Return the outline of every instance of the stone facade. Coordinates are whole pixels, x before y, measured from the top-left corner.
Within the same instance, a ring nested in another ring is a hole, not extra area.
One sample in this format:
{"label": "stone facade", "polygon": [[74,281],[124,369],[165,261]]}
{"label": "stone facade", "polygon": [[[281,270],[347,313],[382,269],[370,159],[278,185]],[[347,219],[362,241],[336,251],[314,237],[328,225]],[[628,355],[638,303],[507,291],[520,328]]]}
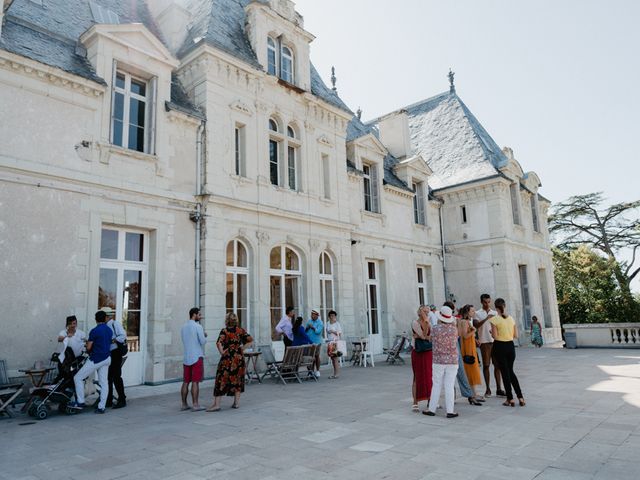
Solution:
{"label": "stone facade", "polygon": [[[243,322],[260,343],[270,343],[275,323],[290,300],[306,317],[311,307],[335,308],[347,336],[373,335],[373,347],[379,350],[408,327],[420,302],[439,304],[450,295],[460,304],[477,303],[480,292],[505,297],[521,324],[525,318],[519,266],[527,266],[529,312],[545,318],[547,342],[559,339],[559,326],[546,221],[547,202],[536,194],[540,183],[535,174],[524,174],[513,157],[492,176],[456,184],[431,185],[435,169],[426,154],[412,152],[408,114],[399,113],[365,126],[320,79],[309,61],[309,44],[313,39],[290,1],[232,2],[243,19],[244,40],[256,53],[255,59],[226,45],[227,38],[209,39],[196,20],[223,12],[207,10],[205,0],[151,2],[139,19],[123,5],[116,11],[89,9],[89,1],[75,0],[80,30],[51,31],[50,43],[65,35],[68,58],[53,57],[50,49],[22,51],[21,35],[42,35],[50,27],[30,17],[28,2],[17,2],[5,12],[0,47],[0,145],[0,247],[3,269],[1,350],[12,373],[50,355],[66,315],[75,314],[86,331],[93,326],[93,311],[109,303],[129,325],[133,351],[125,367],[128,383],[156,383],[179,378],[182,358],[179,329],[195,301],[204,308],[204,327],[213,340],[229,309],[241,309]],[[121,135],[117,121],[120,90],[128,103],[141,92],[146,108],[135,126],[133,106]],[[269,37],[280,51],[276,74],[269,74]],[[514,226],[510,184],[516,183],[521,223]],[[533,232],[530,199],[536,202],[539,232]],[[207,346],[207,363],[216,364],[215,347]],[[121,21],[113,25],[99,20],[112,14]],[[285,50],[292,55],[291,66],[285,64]],[[280,268],[275,253],[286,254]],[[129,138],[129,146],[116,146],[123,138]],[[459,219],[464,205],[467,221]]]}

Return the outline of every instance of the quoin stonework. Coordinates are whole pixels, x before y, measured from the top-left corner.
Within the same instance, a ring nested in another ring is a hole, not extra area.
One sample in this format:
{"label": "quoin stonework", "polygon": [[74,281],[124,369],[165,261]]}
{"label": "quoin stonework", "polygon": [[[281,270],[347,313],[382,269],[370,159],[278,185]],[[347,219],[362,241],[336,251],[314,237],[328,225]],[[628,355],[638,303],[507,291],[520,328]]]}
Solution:
{"label": "quoin stonework", "polygon": [[[547,224],[548,201],[538,193],[541,183],[537,174],[523,170],[511,149],[499,147],[456,93],[453,78],[445,92],[366,122],[340,99],[334,84],[325,84],[309,58],[313,37],[290,0],[161,0],[132,2],[127,0],[2,0],[0,43],[0,216],[2,354],[11,375],[53,352],[66,315],[76,314],[83,329],[91,328],[95,310],[110,306],[127,328],[130,354],[125,366],[126,384],[159,383],[180,377],[182,354],[179,331],[191,306],[201,304],[210,338],[222,327],[225,311],[237,311],[242,323],[261,344],[272,342],[273,327],[290,304],[307,317],[311,307],[320,308],[323,320],[335,308],[347,336],[368,336],[376,352],[393,342],[395,335],[408,330],[419,303],[441,304],[446,298],[478,305],[481,292],[504,297],[520,325],[521,343],[527,343],[530,317],[538,315],[548,344],[561,340]],[[208,347],[206,363],[216,364],[215,348]]]}

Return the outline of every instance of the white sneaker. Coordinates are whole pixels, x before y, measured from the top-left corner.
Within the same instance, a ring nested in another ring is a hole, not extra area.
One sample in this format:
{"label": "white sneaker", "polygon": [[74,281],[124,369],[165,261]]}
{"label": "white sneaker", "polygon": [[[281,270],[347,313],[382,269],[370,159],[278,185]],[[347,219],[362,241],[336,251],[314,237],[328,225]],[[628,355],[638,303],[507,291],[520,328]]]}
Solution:
{"label": "white sneaker", "polygon": [[320,371],[315,371],[314,374],[316,378],[320,378]]}

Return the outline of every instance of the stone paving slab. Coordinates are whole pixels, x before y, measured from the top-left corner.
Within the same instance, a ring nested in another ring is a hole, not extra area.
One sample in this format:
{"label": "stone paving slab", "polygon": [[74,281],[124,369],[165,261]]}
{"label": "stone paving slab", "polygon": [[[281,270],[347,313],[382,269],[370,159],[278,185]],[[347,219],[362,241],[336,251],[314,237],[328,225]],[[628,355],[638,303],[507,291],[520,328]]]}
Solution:
{"label": "stone paving slab", "polygon": [[[0,479],[64,480],[99,479],[222,479],[246,480],[326,479],[463,479],[610,480],[639,478],[640,462],[640,352],[607,350],[518,349],[516,367],[527,401],[527,407],[501,407],[503,399],[492,397],[481,407],[470,406],[463,398],[456,402],[459,418],[429,417],[411,412],[411,367],[377,362],[375,368],[344,368],[340,380],[328,380],[325,370],[319,382],[284,385],[269,382],[247,385],[239,410],[230,409],[231,399],[224,399],[221,413],[179,412],[179,383],[155,387],[143,386],[128,389],[129,406],[98,416],[89,411],[73,417],[53,413],[46,421],[36,421],[27,416],[0,420]],[[201,403],[211,402],[212,381],[203,384]]]}

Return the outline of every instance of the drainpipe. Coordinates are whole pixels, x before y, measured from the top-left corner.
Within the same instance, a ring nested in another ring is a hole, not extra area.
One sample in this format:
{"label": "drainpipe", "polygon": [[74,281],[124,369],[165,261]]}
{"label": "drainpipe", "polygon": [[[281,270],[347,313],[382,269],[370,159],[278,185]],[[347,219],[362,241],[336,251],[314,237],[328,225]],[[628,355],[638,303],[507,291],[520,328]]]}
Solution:
{"label": "drainpipe", "polygon": [[445,296],[446,301],[450,300],[449,299],[449,291],[447,278],[446,263],[446,253],[444,233],[443,217],[443,213],[444,199],[438,199],[440,204],[439,211],[439,216],[440,230],[441,240],[442,262],[443,276]]}
{"label": "drainpipe", "polygon": [[190,219],[196,224],[195,241],[194,281],[195,301],[194,306],[200,307],[200,298],[201,294],[200,290],[201,280],[201,249],[202,243],[201,239],[202,223],[202,202],[204,165],[204,144],[206,120],[202,120],[197,132],[196,147],[196,198],[197,200],[195,212],[191,212]]}

